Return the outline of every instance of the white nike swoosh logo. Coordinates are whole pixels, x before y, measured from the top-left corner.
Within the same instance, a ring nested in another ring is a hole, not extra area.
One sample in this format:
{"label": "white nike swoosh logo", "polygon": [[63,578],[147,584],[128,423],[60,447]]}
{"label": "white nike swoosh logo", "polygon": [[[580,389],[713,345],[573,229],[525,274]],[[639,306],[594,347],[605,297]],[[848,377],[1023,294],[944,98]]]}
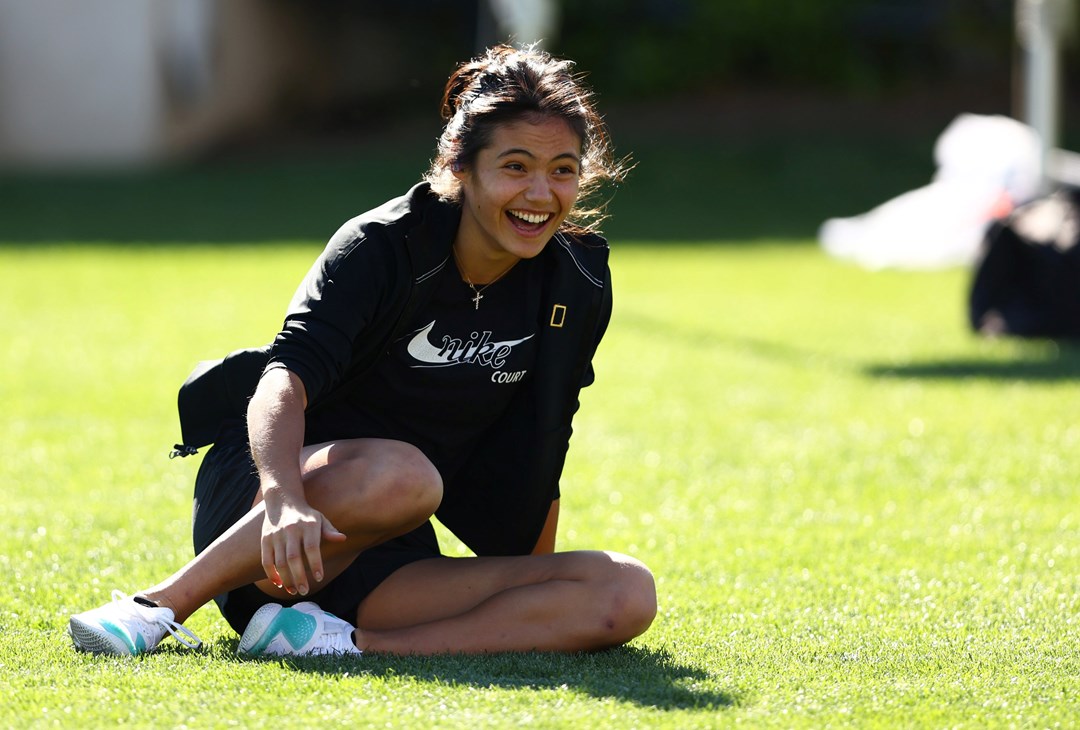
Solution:
{"label": "white nike swoosh logo", "polygon": [[488,341],[489,332],[485,332],[482,339],[463,341],[444,336],[442,345],[438,346],[434,345],[427,339],[436,322],[434,320],[416,333],[407,345],[407,353],[423,365],[416,365],[412,367],[443,367],[471,363],[501,367],[513,347],[532,338],[533,334],[521,339],[496,342]]}

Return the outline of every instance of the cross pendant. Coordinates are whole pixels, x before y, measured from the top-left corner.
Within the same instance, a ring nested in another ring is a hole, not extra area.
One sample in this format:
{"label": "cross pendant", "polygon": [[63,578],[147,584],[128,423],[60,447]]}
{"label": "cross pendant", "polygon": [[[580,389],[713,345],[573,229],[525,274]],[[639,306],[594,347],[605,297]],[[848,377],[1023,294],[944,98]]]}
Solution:
{"label": "cross pendant", "polygon": [[480,301],[484,296],[478,291],[473,290],[475,295],[472,299],[474,303],[474,309],[478,311]]}

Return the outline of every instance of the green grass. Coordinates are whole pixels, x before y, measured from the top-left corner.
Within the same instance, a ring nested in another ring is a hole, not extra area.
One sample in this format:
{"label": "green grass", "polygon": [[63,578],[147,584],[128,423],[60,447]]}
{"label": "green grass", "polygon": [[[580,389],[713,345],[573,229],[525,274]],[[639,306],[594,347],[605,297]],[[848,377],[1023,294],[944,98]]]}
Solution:
{"label": "green grass", "polygon": [[113,586],[132,592],[190,557],[189,510],[196,459],[168,461],[166,452],[177,437],[174,390],[196,360],[267,340],[319,244],[300,242],[259,246],[53,245],[0,247],[0,305],[5,331],[0,356],[0,571],[0,688],[6,725],[269,726],[562,727],[1068,727],[1080,723],[1080,513],[1076,503],[1080,350],[1050,342],[979,341],[963,325],[967,272],[870,273],[827,259],[809,242],[764,241],[752,246],[640,242],[615,249],[616,314],[597,361],[598,382],[585,392],[563,484],[562,548],[610,548],[645,559],[657,574],[661,610],[652,629],[627,648],[590,656],[258,661],[235,659],[235,637],[213,607],[202,608],[188,623],[208,644],[194,654],[167,640],[162,651],[137,660],[94,658],[73,652],[64,631],[68,614],[105,602]]}

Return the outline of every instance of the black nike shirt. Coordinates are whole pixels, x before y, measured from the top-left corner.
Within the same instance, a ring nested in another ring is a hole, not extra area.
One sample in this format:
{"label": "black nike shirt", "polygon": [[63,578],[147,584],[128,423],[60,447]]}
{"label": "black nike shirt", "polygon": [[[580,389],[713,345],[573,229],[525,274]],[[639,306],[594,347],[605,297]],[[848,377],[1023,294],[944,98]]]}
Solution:
{"label": "black nike shirt", "polygon": [[483,294],[477,306],[474,293],[453,264],[445,267],[427,305],[418,311],[403,336],[393,343],[365,377],[340,399],[310,415],[305,433],[308,444],[348,438],[368,437],[401,440],[416,446],[431,460],[447,483],[478,444],[481,434],[495,423],[522,384],[533,377],[540,302],[540,267],[530,260],[522,260],[500,279],[487,287],[477,287]]}

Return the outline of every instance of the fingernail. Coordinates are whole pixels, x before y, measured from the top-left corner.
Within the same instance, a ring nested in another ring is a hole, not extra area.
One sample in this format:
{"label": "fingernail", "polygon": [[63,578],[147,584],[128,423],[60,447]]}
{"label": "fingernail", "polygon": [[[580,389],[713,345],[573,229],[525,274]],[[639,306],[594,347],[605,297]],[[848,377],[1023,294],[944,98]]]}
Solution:
{"label": "fingernail", "polygon": [[314,575],[316,582],[321,582],[323,578],[323,577],[322,573],[316,572]]}
{"label": "fingernail", "polygon": [[307,586],[302,585],[298,587],[298,591],[300,595],[305,596],[306,596],[308,591]]}

